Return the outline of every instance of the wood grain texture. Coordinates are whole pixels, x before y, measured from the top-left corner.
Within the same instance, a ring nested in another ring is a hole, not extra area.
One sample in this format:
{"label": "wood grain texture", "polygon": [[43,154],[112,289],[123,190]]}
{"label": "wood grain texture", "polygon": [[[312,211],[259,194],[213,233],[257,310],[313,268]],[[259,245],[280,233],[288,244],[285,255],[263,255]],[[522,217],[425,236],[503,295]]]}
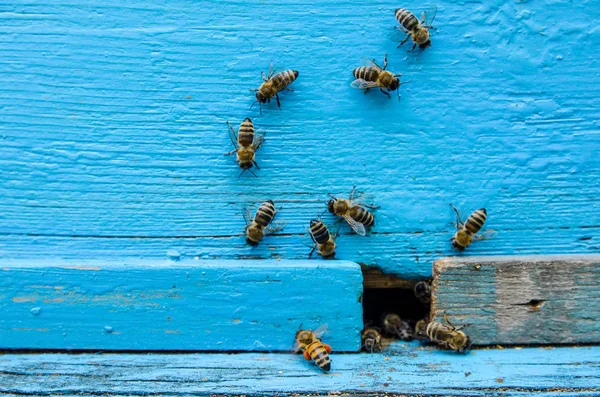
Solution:
{"label": "wood grain texture", "polygon": [[362,275],[358,264],[340,261],[323,262],[313,261],[180,261],[106,261],[39,263],[24,260],[1,264],[0,273],[0,349],[82,349],[291,351],[295,333],[301,324],[308,329],[315,329],[327,322],[329,329],[323,339],[337,351],[359,351],[362,325]]}
{"label": "wood grain texture", "polygon": [[597,382],[600,365],[600,347],[543,349],[539,348],[476,351],[464,356],[436,350],[418,350],[412,345],[403,345],[388,354],[332,354],[332,373],[325,374],[298,355],[280,354],[124,355],[59,355],[55,354],[33,355],[0,355],[0,396],[12,395],[27,396],[51,395],[72,396],[107,395],[116,396],[156,395],[165,396],[205,396],[213,394],[269,395],[321,394],[346,393],[353,395],[372,395],[386,392],[413,395],[460,396],[521,396],[534,394],[538,396],[600,396],[600,389]]}
{"label": "wood grain texture", "polygon": [[[394,12],[398,2],[378,0],[367,3],[287,0],[252,3],[235,0],[220,2],[168,1],[33,1],[0,5],[0,174],[0,256],[7,258],[54,257],[67,258],[129,257],[162,258],[170,248],[192,256],[235,260],[241,257],[304,259],[307,252],[300,240],[310,219],[324,211],[328,192],[343,196],[356,184],[367,202],[379,205],[372,237],[360,238],[341,228],[339,258],[374,265],[406,277],[429,277],[432,260],[454,254],[448,240],[453,235],[451,201],[466,213],[482,206],[488,209],[487,227],[499,231],[496,239],[471,245],[466,254],[491,255],[598,252],[600,223],[600,161],[596,149],[600,145],[597,70],[600,34],[592,17],[599,9],[594,1],[507,2],[500,0],[470,3],[439,1],[432,47],[423,52],[407,53],[407,48],[397,49]],[[225,120],[237,124],[248,115],[268,137],[258,153],[259,177],[237,177],[239,171],[232,159],[222,155],[231,149]],[[372,92],[366,95],[349,87],[352,70],[375,57],[379,62],[387,51],[392,72],[403,73],[402,102]],[[256,206],[268,197],[284,208],[279,216],[289,222],[282,236],[272,236],[257,250],[244,247],[242,209]],[[257,87],[271,62],[280,70],[293,67],[301,72],[292,92],[282,94],[282,111],[272,102],[260,116],[248,89]],[[401,5],[420,14],[425,4],[411,0]]]}
{"label": "wood grain texture", "polygon": [[477,345],[497,344],[531,344],[600,343],[600,255],[573,255],[571,256],[446,258],[435,261],[433,285],[432,313],[438,321],[443,321],[444,311],[455,325],[470,324],[465,330]]}

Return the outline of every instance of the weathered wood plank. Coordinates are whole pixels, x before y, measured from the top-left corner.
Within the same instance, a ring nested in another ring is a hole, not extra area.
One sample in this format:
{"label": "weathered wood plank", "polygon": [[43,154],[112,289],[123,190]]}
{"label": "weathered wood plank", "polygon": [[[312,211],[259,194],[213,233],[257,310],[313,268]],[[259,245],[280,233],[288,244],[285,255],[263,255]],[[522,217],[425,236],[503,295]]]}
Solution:
{"label": "weathered wood plank", "polygon": [[302,322],[306,327],[315,329],[324,323],[330,325],[325,339],[338,351],[357,351],[360,346],[360,331],[362,327],[362,276],[359,264],[340,261],[323,262],[319,261],[186,261],[178,262],[129,260],[123,263],[107,261],[68,262],[3,261],[0,270],[0,348],[29,349],[213,350],[286,351],[292,348],[295,333]]}
{"label": "weathered wood plank", "polygon": [[600,396],[598,377],[600,369],[600,347],[543,349],[539,348],[474,351],[464,356],[437,350],[419,350],[413,345],[405,345],[389,354],[364,354],[332,355],[332,372],[325,375],[299,355],[285,354],[253,354],[117,355],[110,354],[94,355],[0,355],[0,395],[38,396],[45,395],[78,396],[96,395],[129,396],[145,395],[176,396],[203,396],[211,394],[275,395],[348,393],[357,395],[387,392],[414,395],[470,396],[478,395],[495,396],[524,396],[534,392],[536,396]]}
{"label": "weathered wood plank", "polygon": [[[599,9],[595,2],[509,2],[498,0],[466,4],[439,0],[433,46],[424,52],[407,53],[406,48],[396,49],[393,9],[400,4],[378,0],[367,3],[287,0],[199,2],[180,0],[150,4],[146,1],[33,0],[8,4],[0,9],[0,175],[0,255],[5,257],[101,255],[161,258],[172,244],[200,257],[205,246],[210,257],[233,259],[248,253],[237,243],[243,226],[241,208],[270,198],[285,207],[281,214],[294,240],[270,239],[283,259],[304,259],[304,249],[296,238],[312,218],[323,211],[328,192],[346,196],[354,183],[365,192],[364,200],[380,205],[372,238],[347,240],[344,259],[378,265],[404,276],[430,276],[431,259],[453,255],[448,240],[452,233],[450,201],[466,212],[483,206],[489,210],[488,227],[498,231],[498,239],[468,247],[472,255],[598,251],[600,216],[597,199],[600,195],[598,109],[600,77],[595,69],[600,40],[593,17]],[[239,178],[233,159],[221,155],[230,149],[225,120],[237,123],[249,115],[268,137],[258,154],[259,178]],[[389,100],[376,91],[366,95],[349,87],[352,69],[388,52],[391,70],[403,73],[402,101]],[[301,71],[292,93],[283,94],[281,112],[271,103],[260,115],[248,90],[260,84],[260,74],[272,61],[278,69],[292,67]],[[409,0],[401,5],[419,13],[426,4]],[[270,251],[262,250],[255,255],[270,259]]]}
{"label": "weathered wood plank", "polygon": [[444,311],[455,325],[470,324],[466,330],[475,344],[527,344],[600,343],[600,255],[573,255],[569,256],[491,257],[456,257],[437,260],[434,266],[432,312],[438,321],[443,321]]}

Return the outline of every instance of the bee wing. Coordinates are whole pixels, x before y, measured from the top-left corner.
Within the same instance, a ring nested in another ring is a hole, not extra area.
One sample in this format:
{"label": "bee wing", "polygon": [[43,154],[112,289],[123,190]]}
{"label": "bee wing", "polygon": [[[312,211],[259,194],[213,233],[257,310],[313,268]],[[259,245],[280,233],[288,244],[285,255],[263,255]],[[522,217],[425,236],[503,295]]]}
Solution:
{"label": "bee wing", "polygon": [[426,10],[422,13],[421,18],[423,25],[428,26],[426,27],[431,27],[435,18],[437,14],[437,10],[438,10],[437,6],[432,6],[432,7]]}
{"label": "bee wing", "polygon": [[228,122],[227,122],[229,129],[229,135],[234,148],[238,148],[237,138],[238,139],[236,132],[230,123]]}
{"label": "bee wing", "polygon": [[296,353],[298,353],[301,349],[302,348],[300,344],[296,341],[294,341],[293,347],[293,351]]}
{"label": "bee wing", "polygon": [[484,240],[488,240],[493,238],[497,235],[497,231],[490,229],[480,233],[473,236],[473,240],[477,241]]}
{"label": "bee wing", "polygon": [[348,215],[344,215],[343,217],[350,226],[351,227],[353,231],[362,236],[366,236],[366,231],[364,225],[358,222],[353,219]]}
{"label": "bee wing", "polygon": [[351,87],[358,89],[362,89],[373,88],[378,87],[378,84],[375,82],[370,82],[363,79],[356,79],[351,83]]}
{"label": "bee wing", "polygon": [[318,339],[319,339],[327,332],[328,328],[327,324],[323,324],[314,331],[313,332],[314,337]]}
{"label": "bee wing", "polygon": [[264,134],[256,134],[254,139],[253,146],[253,147],[255,150],[259,148],[263,144],[264,140]]}

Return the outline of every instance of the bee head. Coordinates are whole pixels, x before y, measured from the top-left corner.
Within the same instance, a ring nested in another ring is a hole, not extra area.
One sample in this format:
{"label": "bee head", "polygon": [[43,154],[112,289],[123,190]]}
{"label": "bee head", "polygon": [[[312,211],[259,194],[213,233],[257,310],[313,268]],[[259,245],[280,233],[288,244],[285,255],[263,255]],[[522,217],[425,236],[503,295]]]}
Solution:
{"label": "bee head", "polygon": [[400,85],[400,80],[399,78],[395,78],[391,83],[390,86],[390,90],[393,91],[398,89]]}
{"label": "bee head", "polygon": [[253,247],[256,247],[260,244],[257,242],[252,240],[248,237],[246,237],[246,243],[249,245]]}
{"label": "bee head", "polygon": [[427,41],[421,44],[419,44],[419,48],[422,49],[424,49],[430,46],[431,45],[431,41],[428,39]]}
{"label": "bee head", "polygon": [[467,352],[470,348],[472,344],[470,337],[462,332],[458,332],[454,337],[452,341],[453,346],[455,350],[459,353],[463,353]]}
{"label": "bee head", "polygon": [[329,200],[328,205],[327,203],[328,211],[333,214],[334,212],[334,208],[335,200],[331,199],[333,200]]}
{"label": "bee head", "polygon": [[313,334],[311,331],[307,330],[298,330],[295,337],[297,342],[301,344],[308,344],[312,343],[313,339]]}
{"label": "bee head", "polygon": [[427,292],[427,284],[424,282],[420,282],[415,285],[415,293],[418,294],[426,294]]}
{"label": "bee head", "polygon": [[253,167],[253,163],[251,162],[240,162],[239,165],[243,170],[247,170],[252,168]]}
{"label": "bee head", "polygon": [[259,103],[263,103],[267,102],[267,97],[259,91],[256,94],[256,98]]}

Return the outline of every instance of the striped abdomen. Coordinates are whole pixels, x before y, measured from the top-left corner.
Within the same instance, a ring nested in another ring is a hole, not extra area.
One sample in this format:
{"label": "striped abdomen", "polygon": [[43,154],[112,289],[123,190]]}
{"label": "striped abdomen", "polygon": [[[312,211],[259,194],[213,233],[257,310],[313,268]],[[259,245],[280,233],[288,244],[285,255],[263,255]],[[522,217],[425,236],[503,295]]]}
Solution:
{"label": "striped abdomen", "polygon": [[295,81],[299,74],[299,72],[295,70],[287,70],[272,76],[271,80],[278,91],[280,91],[284,89],[288,86]]}
{"label": "striped abdomen", "polygon": [[306,350],[314,362],[322,369],[326,371],[330,371],[330,359],[326,349],[320,341],[316,340],[310,344],[306,349]]}
{"label": "striped abdomen", "polygon": [[253,144],[254,140],[254,129],[253,124],[250,118],[246,118],[241,124],[238,131],[238,144],[243,147],[247,147]]}
{"label": "striped abdomen", "polygon": [[256,213],[254,218],[254,222],[264,227],[268,226],[273,219],[275,214],[275,209],[274,204],[272,200],[269,200],[260,205]]}
{"label": "striped abdomen", "polygon": [[481,208],[473,212],[467,219],[464,225],[464,228],[473,234],[477,233],[483,225],[487,217],[487,213],[485,208]]}
{"label": "striped abdomen", "polygon": [[355,205],[350,211],[350,217],[357,222],[361,223],[365,226],[374,226],[374,216],[368,211],[359,205]]}
{"label": "striped abdomen", "polygon": [[437,322],[432,321],[427,325],[425,333],[430,340],[439,342],[443,342],[447,341],[452,334],[454,330],[447,325]]}
{"label": "striped abdomen", "polygon": [[395,15],[401,26],[405,28],[406,30],[411,31],[419,26],[420,22],[414,14],[407,10],[402,8],[395,9]]}
{"label": "striped abdomen", "polygon": [[310,227],[310,232],[314,239],[317,244],[323,244],[327,243],[330,239],[330,234],[326,226],[319,220],[311,220]]}
{"label": "striped abdomen", "polygon": [[373,81],[371,82],[377,81],[379,75],[379,71],[377,68],[373,67],[364,66],[362,67],[356,68],[353,72],[354,77],[357,79],[362,79],[366,81]]}

